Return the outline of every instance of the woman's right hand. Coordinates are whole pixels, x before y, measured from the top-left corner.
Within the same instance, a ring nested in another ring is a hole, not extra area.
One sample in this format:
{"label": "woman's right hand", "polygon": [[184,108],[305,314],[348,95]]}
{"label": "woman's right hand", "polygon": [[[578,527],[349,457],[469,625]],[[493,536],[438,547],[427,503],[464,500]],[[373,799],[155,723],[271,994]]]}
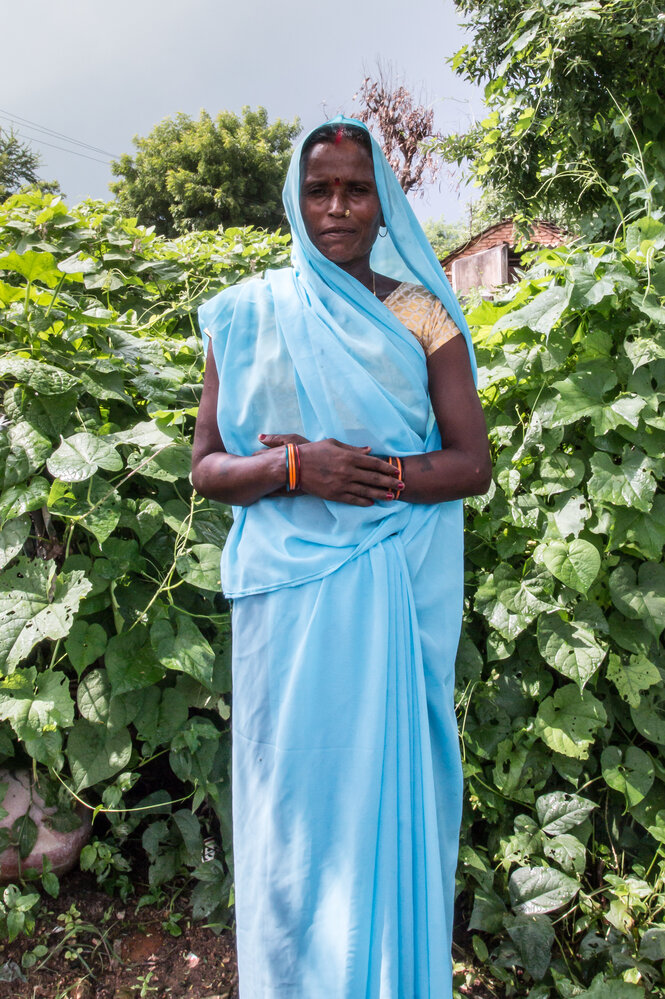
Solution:
{"label": "woman's right hand", "polygon": [[301,464],[300,487],[303,492],[325,499],[361,506],[371,506],[376,500],[395,500],[402,487],[397,469],[381,459],[371,456],[369,446],[361,447],[352,446],[331,438],[322,441],[301,443],[295,440],[295,435],[261,435],[261,442],[268,447],[277,447],[292,443],[298,443]]}

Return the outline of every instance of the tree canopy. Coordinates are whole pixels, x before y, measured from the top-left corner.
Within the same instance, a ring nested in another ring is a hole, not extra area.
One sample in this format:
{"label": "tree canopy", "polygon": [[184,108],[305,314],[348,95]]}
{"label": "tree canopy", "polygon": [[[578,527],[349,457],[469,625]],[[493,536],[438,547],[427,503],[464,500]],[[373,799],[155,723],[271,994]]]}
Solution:
{"label": "tree canopy", "polygon": [[510,214],[545,215],[580,226],[591,235],[613,232],[621,217],[635,209],[650,176],[651,197],[665,194],[665,123],[661,111],[665,93],[665,16],[658,0],[454,0],[473,34],[473,41],[458,52],[452,63],[458,74],[477,84],[484,82],[489,115],[465,135],[451,137],[442,144],[442,151],[451,162],[468,158],[479,182],[498,193]]}
{"label": "tree canopy", "polygon": [[158,233],[170,236],[187,231],[213,229],[220,226],[253,225],[273,229],[279,226],[283,218],[281,192],[294,139],[300,129],[299,121],[287,122],[278,119],[270,125],[266,109],[243,107],[241,117],[224,110],[214,119],[204,110],[197,121],[182,112],[164,119],[145,137],[135,136],[136,155],[126,154],[112,164],[112,173],[120,179],[110,185],[124,214],[137,218],[141,224],[154,225]]}
{"label": "tree canopy", "polygon": [[24,186],[33,184],[37,185],[46,192],[55,192],[58,188],[57,182],[45,182],[40,180],[37,173],[40,163],[40,157],[28,143],[21,142],[13,130],[4,130],[0,128],[0,202],[18,191]]}

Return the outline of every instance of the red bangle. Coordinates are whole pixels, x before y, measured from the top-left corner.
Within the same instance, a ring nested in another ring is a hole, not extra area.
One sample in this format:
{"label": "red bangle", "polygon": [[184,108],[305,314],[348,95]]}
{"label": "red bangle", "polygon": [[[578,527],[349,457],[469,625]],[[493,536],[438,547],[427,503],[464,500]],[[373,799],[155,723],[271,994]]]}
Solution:
{"label": "red bangle", "polygon": [[296,462],[296,481],[295,488],[300,490],[301,474],[301,466],[299,446],[295,445],[294,447]]}

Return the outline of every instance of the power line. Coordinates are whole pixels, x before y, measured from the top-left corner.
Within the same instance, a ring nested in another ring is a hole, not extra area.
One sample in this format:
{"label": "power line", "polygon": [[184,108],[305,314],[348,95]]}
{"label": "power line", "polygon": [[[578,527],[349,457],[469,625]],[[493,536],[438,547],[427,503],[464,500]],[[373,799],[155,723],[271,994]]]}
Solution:
{"label": "power line", "polygon": [[120,158],[115,154],[108,151],[72,137],[8,111],[0,108],[0,117],[3,117],[18,125],[20,123],[24,126],[30,126],[38,131],[82,147],[94,152],[116,159]]}
{"label": "power line", "polygon": [[[43,139],[32,140],[35,141],[42,145],[46,145],[62,151],[106,165],[108,165],[109,160],[103,160],[78,151],[50,143]],[[19,130],[16,134],[30,141],[31,137],[22,135],[22,134]]]}

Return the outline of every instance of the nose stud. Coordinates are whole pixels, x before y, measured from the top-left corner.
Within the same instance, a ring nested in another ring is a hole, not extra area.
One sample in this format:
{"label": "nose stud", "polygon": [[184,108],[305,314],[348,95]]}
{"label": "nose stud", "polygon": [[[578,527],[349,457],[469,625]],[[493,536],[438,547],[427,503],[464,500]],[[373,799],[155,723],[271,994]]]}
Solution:
{"label": "nose stud", "polygon": [[344,217],[349,217],[350,215],[351,214],[349,209],[347,209],[344,213]]}

